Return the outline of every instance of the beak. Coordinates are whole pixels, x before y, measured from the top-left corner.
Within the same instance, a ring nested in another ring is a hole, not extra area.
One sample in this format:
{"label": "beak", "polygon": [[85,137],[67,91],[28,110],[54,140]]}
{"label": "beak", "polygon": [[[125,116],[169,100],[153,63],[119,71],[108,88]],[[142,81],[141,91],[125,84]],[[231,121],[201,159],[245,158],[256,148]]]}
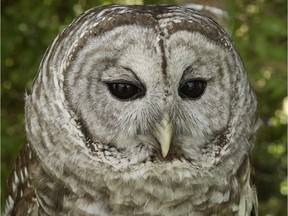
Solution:
{"label": "beak", "polygon": [[169,118],[167,114],[163,117],[163,118],[161,122],[157,127],[156,131],[156,138],[160,144],[161,146],[161,152],[164,159],[167,155],[169,151],[171,142],[172,134],[172,126],[170,122],[169,123]]}

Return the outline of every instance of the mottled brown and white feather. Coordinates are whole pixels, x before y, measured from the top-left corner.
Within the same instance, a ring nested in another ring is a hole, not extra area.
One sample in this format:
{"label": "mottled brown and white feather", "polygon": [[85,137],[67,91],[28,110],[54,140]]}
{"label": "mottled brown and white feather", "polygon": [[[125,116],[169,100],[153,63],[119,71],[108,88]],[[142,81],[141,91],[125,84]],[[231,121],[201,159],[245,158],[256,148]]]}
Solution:
{"label": "mottled brown and white feather", "polygon": [[[123,6],[111,5],[89,10],[76,19],[60,33],[46,52],[41,64],[30,95],[26,99],[26,128],[28,143],[20,155],[10,182],[11,193],[8,198],[7,214],[12,215],[26,211],[29,215],[99,215],[103,216],[118,215],[191,215],[195,216],[214,215],[257,215],[257,198],[255,188],[251,179],[251,165],[249,157],[253,144],[255,133],[258,128],[257,101],[249,83],[240,58],[228,35],[218,24],[208,17],[192,9],[181,6]],[[112,95],[107,85],[116,81],[127,82],[139,87],[143,94],[138,98],[124,101]],[[181,96],[179,90],[182,84],[192,80],[204,80],[207,86],[201,97],[191,100]],[[167,140],[172,140],[167,144],[161,144]]]}

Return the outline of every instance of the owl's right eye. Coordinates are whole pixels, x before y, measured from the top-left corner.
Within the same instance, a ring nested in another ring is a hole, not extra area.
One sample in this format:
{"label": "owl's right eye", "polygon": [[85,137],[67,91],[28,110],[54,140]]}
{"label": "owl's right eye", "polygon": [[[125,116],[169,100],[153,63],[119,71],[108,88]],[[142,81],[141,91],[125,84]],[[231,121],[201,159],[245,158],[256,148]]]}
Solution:
{"label": "owl's right eye", "polygon": [[142,89],[132,84],[122,82],[124,83],[107,83],[108,88],[111,94],[117,98],[121,100],[132,100],[140,97],[144,94]]}

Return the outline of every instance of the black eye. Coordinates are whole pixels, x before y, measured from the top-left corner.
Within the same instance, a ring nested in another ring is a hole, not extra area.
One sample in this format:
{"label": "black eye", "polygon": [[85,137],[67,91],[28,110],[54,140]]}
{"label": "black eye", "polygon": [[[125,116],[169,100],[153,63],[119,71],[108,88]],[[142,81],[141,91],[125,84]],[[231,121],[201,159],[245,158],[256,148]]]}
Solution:
{"label": "black eye", "polygon": [[180,96],[180,97],[185,98],[191,99],[195,99],[199,98],[203,94],[207,84],[205,81],[201,80],[191,80],[187,82],[180,86],[178,91]]}
{"label": "black eye", "polygon": [[143,95],[143,91],[135,85],[127,83],[107,83],[109,91],[110,91],[112,95],[121,100],[128,100],[135,99]]}

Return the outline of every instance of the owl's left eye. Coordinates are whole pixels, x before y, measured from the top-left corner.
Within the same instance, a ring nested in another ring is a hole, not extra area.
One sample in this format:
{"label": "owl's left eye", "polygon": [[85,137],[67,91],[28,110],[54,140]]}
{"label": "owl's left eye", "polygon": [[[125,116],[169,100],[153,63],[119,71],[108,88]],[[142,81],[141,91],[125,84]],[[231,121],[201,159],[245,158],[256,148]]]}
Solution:
{"label": "owl's left eye", "polygon": [[202,96],[205,90],[207,84],[206,81],[202,80],[189,80],[180,86],[178,91],[180,96],[180,97],[185,98],[192,99],[196,99]]}
{"label": "owl's left eye", "polygon": [[108,88],[112,95],[121,100],[132,100],[137,98],[143,95],[143,90],[135,85],[128,83],[124,83],[124,82],[122,83],[107,83]]}

